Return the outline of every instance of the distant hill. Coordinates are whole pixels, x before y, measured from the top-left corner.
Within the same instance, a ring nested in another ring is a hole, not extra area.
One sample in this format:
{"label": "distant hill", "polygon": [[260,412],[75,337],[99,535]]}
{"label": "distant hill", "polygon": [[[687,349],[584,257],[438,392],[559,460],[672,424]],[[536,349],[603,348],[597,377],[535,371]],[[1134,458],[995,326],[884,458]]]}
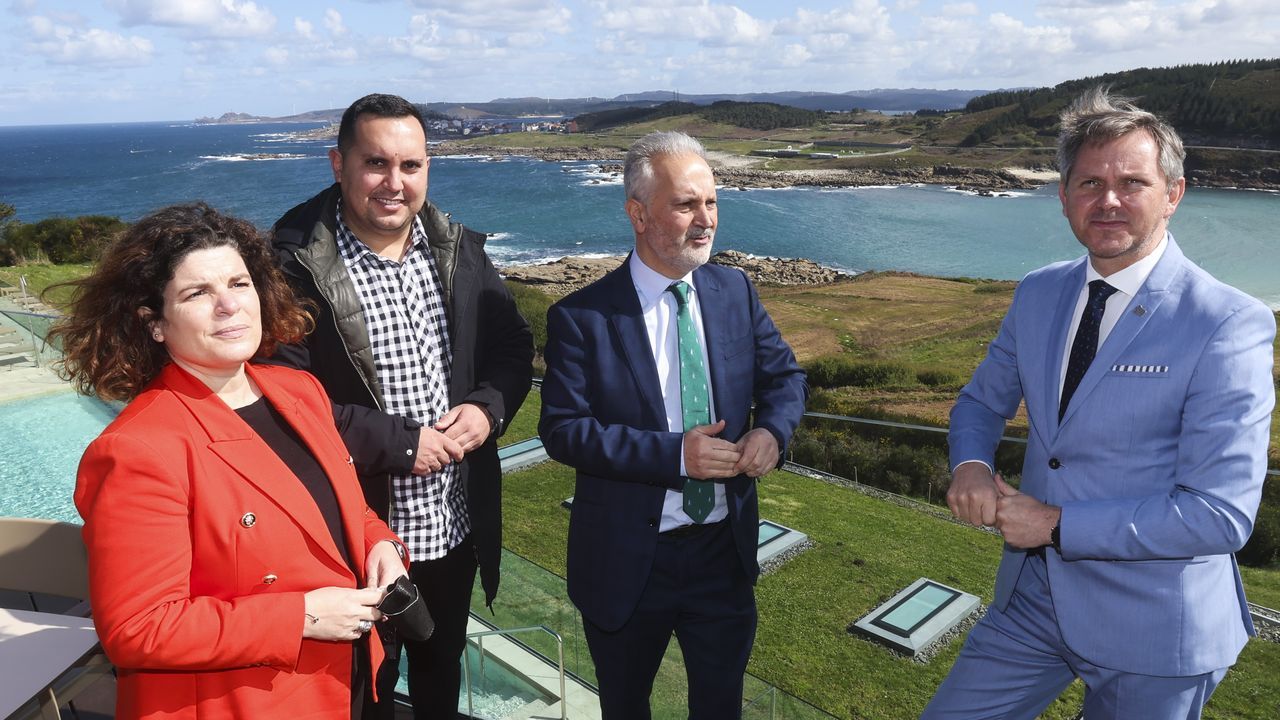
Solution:
{"label": "distant hill", "polygon": [[[453,118],[474,120],[494,117],[551,116],[567,117],[630,108],[651,108],[674,100],[704,106],[725,100],[743,103],[772,103],[813,111],[846,112],[857,109],[894,112],[960,109],[971,99],[991,92],[985,90],[876,89],[841,93],[794,91],[768,93],[683,95],[672,91],[652,91],[619,95],[612,98],[546,98],[536,97],[500,98],[485,102],[452,103],[448,102],[417,103],[419,108],[432,114],[430,118],[440,119]],[[198,123],[293,122],[339,122],[343,108],[310,111],[286,116],[270,117],[230,112],[217,118],[205,117],[197,119]]]}
{"label": "distant hill", "polygon": [[968,146],[990,145],[999,146],[1051,145],[1058,130],[1058,115],[1067,104],[1087,88],[1100,84],[1110,85],[1114,93],[1135,98],[1140,106],[1165,118],[1173,124],[1189,145],[1280,149],[1280,59],[1271,59],[1184,65],[1166,68],[1144,68],[1069,81],[1052,87],[995,92],[969,100],[964,111],[979,120],[961,144]]}
{"label": "distant hill", "polygon": [[712,123],[721,123],[756,130],[773,130],[779,128],[795,128],[810,127],[828,118],[825,112],[806,109],[774,103],[721,100],[704,107],[688,102],[667,102],[651,107],[628,107],[581,114],[573,119],[579,132],[595,132],[619,126],[652,121],[660,118],[687,115],[697,115]]}
{"label": "distant hill", "polygon": [[616,96],[615,100],[632,102],[637,101],[649,101],[658,102],[675,100],[701,105],[708,105],[720,101],[775,103],[804,109],[834,112],[846,112],[857,109],[874,111],[907,112],[923,109],[934,110],[950,110],[963,108],[968,101],[992,91],[983,90],[875,89],[840,93],[787,91],[783,92],[738,94],[679,94],[666,91],[654,91]]}

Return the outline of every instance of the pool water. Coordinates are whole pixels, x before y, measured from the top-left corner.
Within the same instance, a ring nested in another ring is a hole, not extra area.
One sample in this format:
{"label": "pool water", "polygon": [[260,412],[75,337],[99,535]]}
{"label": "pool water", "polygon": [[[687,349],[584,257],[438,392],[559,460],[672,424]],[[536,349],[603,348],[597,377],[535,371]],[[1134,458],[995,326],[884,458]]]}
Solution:
{"label": "pool water", "polygon": [[79,523],[80,519],[74,507],[72,497],[78,463],[86,447],[116,415],[114,408],[94,398],[80,396],[72,391],[0,404],[0,516],[43,518]]}

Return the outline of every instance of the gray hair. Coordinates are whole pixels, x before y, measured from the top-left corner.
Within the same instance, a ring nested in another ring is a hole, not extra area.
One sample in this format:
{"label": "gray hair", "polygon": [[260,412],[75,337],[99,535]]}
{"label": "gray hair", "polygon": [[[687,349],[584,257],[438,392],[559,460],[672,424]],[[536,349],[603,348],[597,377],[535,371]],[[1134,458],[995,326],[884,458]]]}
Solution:
{"label": "gray hair", "polygon": [[1057,159],[1061,182],[1065,184],[1069,178],[1072,167],[1081,149],[1088,144],[1096,144],[1116,139],[1138,130],[1148,132],[1157,145],[1159,167],[1169,185],[1184,177],[1183,162],[1186,156],[1181,138],[1172,126],[1157,116],[1134,105],[1131,98],[1110,95],[1109,88],[1105,86],[1094,86],[1076,99],[1060,116],[1061,126],[1058,141]]}
{"label": "gray hair", "polygon": [[653,176],[652,162],[655,157],[688,154],[694,154],[706,161],[706,149],[695,139],[685,133],[677,131],[659,131],[650,133],[635,141],[630,148],[625,159],[623,178],[625,195],[629,199],[635,199],[642,202],[647,201]]}

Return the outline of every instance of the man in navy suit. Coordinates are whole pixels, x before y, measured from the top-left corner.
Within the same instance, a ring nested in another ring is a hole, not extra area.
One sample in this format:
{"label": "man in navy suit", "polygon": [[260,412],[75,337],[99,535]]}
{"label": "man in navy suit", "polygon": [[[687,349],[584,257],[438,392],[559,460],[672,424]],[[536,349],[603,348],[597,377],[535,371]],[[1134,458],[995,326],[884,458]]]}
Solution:
{"label": "man in navy suit", "polygon": [[[1034,718],[1077,676],[1086,685],[1084,717],[1165,720],[1196,717],[1254,630],[1233,555],[1249,538],[1264,483],[1274,390],[1272,376],[1273,313],[1258,301],[1214,279],[1184,256],[1166,227],[1185,191],[1182,142],[1169,124],[1096,88],[1063,113],[1058,155],[1062,209],[1088,256],[1037,270],[1022,280],[998,336],[952,410],[950,437],[953,478],[947,501],[957,518],[999,529],[1006,541],[991,609],[971,632],[953,668],[924,713],[924,718]],[[1019,492],[991,470],[1004,425],[1025,398],[1030,429]]]}
{"label": "man in navy suit", "polygon": [[755,634],[758,520],[756,480],[781,464],[782,452],[802,416],[807,393],[804,375],[742,271],[708,263],[717,224],[716,187],[701,144],[683,133],[665,132],[643,136],[630,148],[624,168],[625,208],[635,233],[635,250],[619,268],[550,308],[540,435],[550,456],[578,470],[568,543],[568,590],[583,617],[585,635],[596,669],[604,719],[650,718],[649,697],[655,675],[673,632],[682,647],[688,677],[690,718],[722,719],[740,717],[744,674]]}

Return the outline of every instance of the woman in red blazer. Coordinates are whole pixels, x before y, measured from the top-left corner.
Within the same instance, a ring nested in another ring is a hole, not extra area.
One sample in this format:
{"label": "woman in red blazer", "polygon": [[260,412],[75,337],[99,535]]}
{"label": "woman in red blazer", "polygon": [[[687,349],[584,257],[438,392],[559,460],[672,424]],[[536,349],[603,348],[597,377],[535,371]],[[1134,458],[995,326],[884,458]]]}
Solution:
{"label": "woman in red blazer", "polygon": [[302,718],[347,719],[371,699],[370,672],[382,663],[382,646],[371,629],[386,585],[405,573],[407,562],[397,537],[364,503],[351,460],[334,427],[331,405],[319,383],[307,373],[249,362],[302,335],[309,325],[254,227],[199,205],[169,207],[139,221],[105,252],[94,273],[80,282],[71,311],[54,332],[64,344],[63,374],[89,394],[132,401],[85,453],[79,469],[75,496],[89,553],[91,604],[101,645],[117,668],[117,718]]}

